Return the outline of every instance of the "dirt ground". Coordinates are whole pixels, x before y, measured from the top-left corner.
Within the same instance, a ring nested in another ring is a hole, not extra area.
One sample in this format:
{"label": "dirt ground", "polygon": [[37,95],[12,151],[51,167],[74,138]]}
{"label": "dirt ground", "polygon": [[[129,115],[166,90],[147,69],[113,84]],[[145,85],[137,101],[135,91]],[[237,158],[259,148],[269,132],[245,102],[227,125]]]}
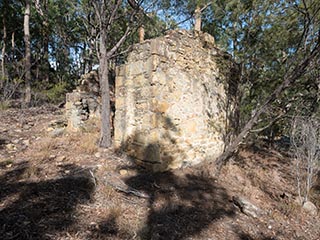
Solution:
{"label": "dirt ground", "polygon": [[[163,173],[151,174],[136,166],[125,156],[117,155],[111,150],[99,149],[96,145],[99,127],[93,121],[79,133],[71,133],[58,131],[63,124],[63,110],[51,107],[1,110],[0,115],[0,239],[42,239],[157,239],[244,240],[252,240],[256,239],[267,240],[275,239],[280,240],[295,239],[320,240],[320,218],[304,211],[295,202],[296,197],[295,180],[290,159],[285,153],[266,147],[251,147],[244,150],[223,169],[219,177],[210,175],[210,165],[199,168],[189,168]],[[233,203],[234,195],[245,198],[261,210],[258,218],[245,214]],[[313,202],[320,208],[320,184],[313,191]]]}

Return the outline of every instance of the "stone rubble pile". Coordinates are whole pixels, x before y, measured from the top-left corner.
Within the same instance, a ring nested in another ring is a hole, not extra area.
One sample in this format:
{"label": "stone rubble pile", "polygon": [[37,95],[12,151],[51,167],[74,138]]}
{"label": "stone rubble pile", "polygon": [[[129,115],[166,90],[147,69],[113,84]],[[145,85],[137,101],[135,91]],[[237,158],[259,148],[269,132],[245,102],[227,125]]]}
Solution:
{"label": "stone rubble pile", "polygon": [[82,127],[83,127],[85,123],[88,119],[100,116],[100,108],[99,89],[99,85],[98,74],[94,71],[89,73],[82,76],[80,80],[80,84],[78,88],[71,93],[67,93],[66,98],[66,116],[68,120],[67,129],[71,131],[78,131]]}

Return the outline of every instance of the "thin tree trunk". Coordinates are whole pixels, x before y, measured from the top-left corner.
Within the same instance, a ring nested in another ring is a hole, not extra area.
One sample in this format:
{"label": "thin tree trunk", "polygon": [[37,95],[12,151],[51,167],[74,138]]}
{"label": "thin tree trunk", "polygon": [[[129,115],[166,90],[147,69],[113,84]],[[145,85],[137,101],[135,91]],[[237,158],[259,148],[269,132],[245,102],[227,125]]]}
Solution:
{"label": "thin tree trunk", "polygon": [[42,41],[43,57],[42,56],[41,61],[44,71],[44,80],[45,82],[49,82],[49,73],[50,69],[49,56],[49,32],[48,13],[48,0],[42,0],[40,4],[40,1],[38,0],[35,1],[35,6],[36,10],[41,17],[42,19]]}
{"label": "thin tree trunk", "polygon": [[111,136],[110,113],[110,102],[109,81],[108,77],[109,73],[108,66],[109,59],[107,54],[106,45],[106,31],[100,31],[100,44],[99,48],[100,53],[99,58],[99,79],[100,83],[101,101],[101,107],[102,105],[101,114],[101,134],[99,143],[100,147],[107,148],[112,145]]}
{"label": "thin tree trunk", "polygon": [[3,24],[3,42],[2,53],[1,70],[0,88],[2,88],[4,84],[4,82],[7,76],[6,75],[6,70],[5,66],[6,58],[6,50],[7,32],[6,26],[7,4],[7,0],[4,0],[3,12],[3,16],[2,20]]}
{"label": "thin tree trunk", "polygon": [[201,31],[201,10],[199,6],[197,6],[195,12],[195,31]]}
{"label": "thin tree trunk", "polygon": [[31,101],[31,58],[30,39],[30,31],[29,27],[30,15],[30,0],[26,0],[25,3],[26,3],[24,17],[24,32],[25,52],[25,97],[24,99],[25,103],[29,105]]}
{"label": "thin tree trunk", "polygon": [[[100,82],[101,106],[101,135],[99,145],[104,148],[110,147],[112,145],[111,132],[111,120],[110,116],[111,114],[110,103],[109,80],[109,62],[115,53],[124,42],[127,38],[131,30],[130,26],[127,26],[127,29],[119,40],[111,49],[107,51],[107,35],[110,29],[110,27],[116,19],[117,12],[123,1],[119,0],[109,6],[106,1],[93,1],[93,5],[95,12],[96,17],[98,18],[99,24],[99,32],[100,36],[99,43],[99,78]],[[133,2],[129,2],[133,7],[136,13],[141,9],[136,7]],[[108,15],[107,8],[112,9],[110,15]],[[133,20],[134,14],[132,14],[129,21],[132,22]]]}
{"label": "thin tree trunk", "polygon": [[320,55],[320,43],[318,43],[316,47],[308,57],[304,59],[304,61],[285,77],[283,82],[279,85],[260,107],[256,110],[252,117],[246,124],[240,133],[225,150],[224,153],[214,162],[219,173],[222,167],[222,166],[226,164],[230,157],[237,151],[239,146],[246,137],[252,128],[259,118],[261,114],[265,112],[273,101],[277,99],[282,92],[291,85],[304,74],[311,61]]}
{"label": "thin tree trunk", "polygon": [[44,75],[44,79],[47,83],[48,82],[50,81],[49,76],[50,69],[49,56],[49,42],[48,29],[48,24],[45,20],[44,22],[45,30],[43,38],[43,42],[44,54],[43,58],[45,70]]}
{"label": "thin tree trunk", "polygon": [[49,58],[49,32],[48,13],[48,1],[46,0],[47,1],[43,1],[43,8],[44,10],[42,26],[43,24],[43,43],[44,55],[43,57],[45,70],[44,73],[44,80],[49,83],[50,79],[49,78],[50,67]]}
{"label": "thin tree trunk", "polygon": [[139,27],[139,43],[142,43],[144,41],[145,35],[145,30],[143,25]]}

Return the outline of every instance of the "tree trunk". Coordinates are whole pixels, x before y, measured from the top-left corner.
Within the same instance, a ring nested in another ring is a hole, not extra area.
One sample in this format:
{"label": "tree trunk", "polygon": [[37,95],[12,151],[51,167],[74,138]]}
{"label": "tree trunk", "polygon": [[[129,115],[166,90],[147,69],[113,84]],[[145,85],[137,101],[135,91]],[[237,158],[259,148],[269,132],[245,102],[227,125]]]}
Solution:
{"label": "tree trunk", "polygon": [[43,4],[43,14],[42,18],[43,18],[42,24],[43,32],[43,54],[44,74],[44,81],[49,83],[50,79],[49,78],[50,67],[49,58],[49,34],[50,34],[48,18],[48,0],[44,0],[42,4]]}
{"label": "tree trunk", "polygon": [[145,35],[145,31],[144,26],[140,26],[139,29],[139,43],[142,43],[144,41]]}
{"label": "tree trunk", "polygon": [[3,12],[3,16],[2,20],[3,24],[3,40],[2,53],[1,70],[0,88],[2,88],[4,84],[4,82],[6,78],[6,70],[5,66],[6,58],[6,49],[7,33],[6,26],[7,4],[7,0],[4,1]]}
{"label": "tree trunk", "polygon": [[240,133],[225,150],[224,153],[214,162],[219,173],[224,164],[225,165],[231,156],[237,151],[239,146],[246,137],[252,128],[259,118],[261,114],[265,112],[273,101],[277,99],[282,92],[291,85],[304,74],[311,61],[320,55],[320,43],[318,43],[315,48],[307,58],[306,58],[289,74],[285,76],[283,81],[273,92],[259,108],[255,110],[253,116],[246,124]]}
{"label": "tree trunk", "polygon": [[99,70],[100,91],[101,97],[101,134],[99,143],[100,147],[107,148],[112,145],[111,136],[110,112],[110,103],[109,80],[108,78],[109,74],[109,68],[108,70],[109,62],[109,58],[107,54],[106,45],[106,31],[100,31],[100,41],[99,50],[100,52],[99,57],[99,65],[100,63]]}
{"label": "tree trunk", "polygon": [[49,73],[50,69],[49,56],[49,34],[50,34],[48,18],[48,0],[42,0],[40,4],[40,1],[38,0],[36,1],[35,2],[35,6],[36,10],[41,17],[42,19],[42,28],[41,32],[42,36],[42,44],[41,48],[43,51],[43,55],[41,59],[41,65],[44,73],[43,76],[45,82],[49,82]]}
{"label": "tree trunk", "polygon": [[199,6],[198,5],[195,11],[195,29],[193,30],[197,31],[201,31],[201,10]]}
{"label": "tree trunk", "polygon": [[26,0],[25,3],[26,3],[24,17],[24,32],[25,52],[25,95],[24,102],[29,105],[31,101],[31,58],[30,39],[30,31],[29,27],[30,15],[30,0]]}
{"label": "tree trunk", "polygon": [[47,82],[49,82],[50,81],[49,76],[50,69],[49,56],[49,35],[48,22],[45,20],[43,23],[44,27],[45,27],[44,31],[43,42],[44,54],[43,58],[45,70],[44,76],[44,80]]}

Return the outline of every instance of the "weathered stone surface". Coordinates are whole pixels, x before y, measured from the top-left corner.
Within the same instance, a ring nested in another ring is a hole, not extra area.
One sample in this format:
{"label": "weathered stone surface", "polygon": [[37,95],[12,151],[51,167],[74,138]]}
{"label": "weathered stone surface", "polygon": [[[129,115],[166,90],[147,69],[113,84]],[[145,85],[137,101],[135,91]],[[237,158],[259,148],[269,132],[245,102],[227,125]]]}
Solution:
{"label": "weathered stone surface", "polygon": [[76,90],[71,93],[67,93],[66,98],[66,103],[65,107],[66,111],[66,116],[68,121],[67,126],[68,131],[78,131],[84,124],[88,119],[96,117],[100,117],[100,109],[99,86],[98,74],[94,71],[89,73],[82,76],[80,80],[80,84]]}
{"label": "weathered stone surface", "polygon": [[255,205],[250,202],[250,201],[242,197],[234,196],[233,199],[234,204],[238,207],[239,207],[240,211],[249,216],[256,218],[260,217],[263,213],[263,211]]}
{"label": "weathered stone surface", "polygon": [[[124,150],[138,162],[155,170],[160,171],[199,163],[208,159],[214,159],[222,153],[225,145],[224,141],[230,126],[229,113],[232,100],[228,96],[229,82],[237,83],[236,79],[230,79],[232,64],[230,60],[226,59],[222,52],[214,46],[214,38],[208,34],[200,32],[195,33],[183,30],[169,32],[166,36],[144,41],[143,43],[135,45],[133,51],[129,54],[127,63],[117,68],[116,85],[116,105],[114,142],[116,148]],[[227,65],[220,68],[218,63],[227,61]]]}
{"label": "weathered stone surface", "polygon": [[312,203],[313,202],[307,201],[303,204],[303,209],[307,212],[314,216],[317,215],[318,209],[317,211],[317,207]]}
{"label": "weathered stone surface", "polygon": [[57,137],[62,136],[65,130],[65,128],[57,128],[53,130],[48,134],[52,137]]}

